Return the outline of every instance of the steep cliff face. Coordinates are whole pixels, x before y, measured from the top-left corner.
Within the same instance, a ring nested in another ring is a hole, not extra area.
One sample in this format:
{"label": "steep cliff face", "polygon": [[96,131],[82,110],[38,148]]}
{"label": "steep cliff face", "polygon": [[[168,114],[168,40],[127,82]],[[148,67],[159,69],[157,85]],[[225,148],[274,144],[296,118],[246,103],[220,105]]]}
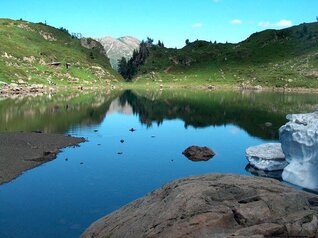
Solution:
{"label": "steep cliff face", "polygon": [[112,66],[116,71],[118,68],[118,60],[124,57],[127,59],[131,58],[133,51],[139,48],[140,41],[136,38],[129,36],[121,37],[116,39],[112,37],[108,36],[105,37],[96,39],[96,40],[100,42],[104,48],[106,52],[107,56],[110,60]]}

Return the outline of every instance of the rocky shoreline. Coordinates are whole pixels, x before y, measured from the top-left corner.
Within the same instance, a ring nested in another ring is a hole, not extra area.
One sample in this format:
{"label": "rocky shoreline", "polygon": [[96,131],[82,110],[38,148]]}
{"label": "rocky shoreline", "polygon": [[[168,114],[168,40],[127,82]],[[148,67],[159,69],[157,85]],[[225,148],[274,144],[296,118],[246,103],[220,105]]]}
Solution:
{"label": "rocky shoreline", "polygon": [[85,138],[77,138],[64,135],[40,133],[17,132],[13,133],[0,133],[0,185],[14,179],[20,175],[25,171],[31,169],[49,161],[55,159],[60,149],[71,146],[76,146],[80,143],[84,142]]}
{"label": "rocky shoreline", "polygon": [[26,84],[20,84],[13,83],[9,84],[6,84],[2,87],[0,87],[0,96],[4,97],[8,96],[17,95],[27,96],[28,95],[34,95],[48,93],[52,93],[56,91],[56,89],[55,87],[51,87],[40,84],[34,84],[30,85]]}
{"label": "rocky shoreline", "polygon": [[140,199],[101,219],[90,226],[81,238],[124,237],[171,237],[175,238],[208,237],[316,237],[318,233],[318,196],[285,185],[276,180],[257,177],[248,177],[239,175],[221,174],[205,175],[190,177],[174,181]]}

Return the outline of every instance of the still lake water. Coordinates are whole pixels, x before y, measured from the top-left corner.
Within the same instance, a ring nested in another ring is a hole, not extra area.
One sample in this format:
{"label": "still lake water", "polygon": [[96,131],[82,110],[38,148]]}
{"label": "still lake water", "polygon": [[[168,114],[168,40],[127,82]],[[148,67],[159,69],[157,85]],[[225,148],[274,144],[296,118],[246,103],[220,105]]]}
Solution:
{"label": "still lake water", "polygon": [[[318,94],[296,94],[244,92],[143,91],[142,91],[117,92],[78,94],[60,94],[49,96],[8,99],[0,99],[0,131],[29,131],[40,130],[46,132],[58,132],[87,138],[88,142],[81,144],[80,147],[64,149],[55,160],[28,171],[13,181],[0,186],[0,238],[70,238],[77,237],[94,221],[172,180],[191,175],[210,173],[231,173],[251,175],[246,167],[245,150],[249,146],[278,141],[277,129],[286,122],[285,116],[289,113],[311,112],[318,107]],[[218,154],[208,162],[191,162],[180,153],[190,145],[209,146]],[[274,126],[266,127],[265,122],[271,122]],[[129,128],[135,128],[136,132],[130,132]]]}

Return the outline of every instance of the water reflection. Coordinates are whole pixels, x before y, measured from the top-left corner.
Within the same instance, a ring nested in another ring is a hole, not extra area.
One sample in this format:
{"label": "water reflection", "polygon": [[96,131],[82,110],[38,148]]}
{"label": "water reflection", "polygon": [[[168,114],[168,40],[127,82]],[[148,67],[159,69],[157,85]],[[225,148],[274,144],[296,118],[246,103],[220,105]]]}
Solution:
{"label": "water reflection", "polygon": [[245,169],[247,171],[253,175],[261,177],[265,177],[272,178],[279,180],[279,181],[283,181],[282,176],[282,170],[278,171],[266,171],[257,169],[254,167],[250,165],[247,165]]}
{"label": "water reflection", "polygon": [[298,113],[311,111],[317,107],[318,98],[317,94],[292,94],[274,93],[236,92],[230,91],[224,92],[182,91],[132,91],[128,90],[121,92],[117,91],[76,93],[61,93],[54,95],[8,99],[1,99],[0,104],[0,131],[31,131],[38,130],[46,132],[65,132],[75,126],[95,125],[100,123],[108,115],[115,113],[130,114],[138,115],[141,123],[150,127],[154,125],[160,126],[165,120],[181,119],[186,127],[203,128],[211,126],[219,126],[231,124],[239,126],[251,135],[264,139],[278,139],[278,128],[286,122],[285,116],[290,113]]}
{"label": "water reflection", "polygon": [[112,102],[114,100],[118,97],[119,92],[90,92],[82,93],[67,92],[51,95],[40,96],[34,97],[30,96],[24,97],[4,99],[0,101],[0,131],[41,131],[49,133],[59,132],[63,133],[75,126],[83,126],[100,124],[105,117],[106,113],[109,109]]}
{"label": "water reflection", "polygon": [[[179,91],[140,91],[72,93],[62,93],[49,96],[0,100],[0,131],[28,131],[39,130],[49,132],[60,132],[88,138],[88,142],[81,144],[80,148],[63,150],[54,161],[29,171],[15,180],[0,187],[0,237],[9,238],[31,238],[79,237],[85,228],[95,220],[144,195],[172,180],[191,175],[210,173],[260,174],[250,170],[246,171],[245,148],[267,142],[276,141],[278,128],[285,123],[285,115],[292,112],[297,113],[310,111],[317,106],[318,96],[313,94],[246,93],[234,92],[197,92],[183,90]],[[182,156],[182,151],[191,145],[207,146],[217,153],[211,161],[194,163]],[[130,128],[136,128],[135,133],[129,132]],[[270,122],[272,127],[265,126],[265,122]]]}
{"label": "water reflection", "polygon": [[316,107],[318,100],[318,95],[300,94],[264,93],[248,92],[235,92],[231,91],[223,92],[204,92],[178,91],[152,92],[142,91],[136,92],[130,91],[126,91],[119,97],[119,101],[123,107],[130,105],[134,114],[138,115],[141,123],[150,127],[154,124],[161,125],[164,120],[181,119],[185,124],[185,129],[189,126],[196,128],[202,128],[210,126],[218,126],[232,124],[239,126],[252,135],[264,139],[278,139],[278,130],[286,121],[285,116],[291,112],[310,111]]}

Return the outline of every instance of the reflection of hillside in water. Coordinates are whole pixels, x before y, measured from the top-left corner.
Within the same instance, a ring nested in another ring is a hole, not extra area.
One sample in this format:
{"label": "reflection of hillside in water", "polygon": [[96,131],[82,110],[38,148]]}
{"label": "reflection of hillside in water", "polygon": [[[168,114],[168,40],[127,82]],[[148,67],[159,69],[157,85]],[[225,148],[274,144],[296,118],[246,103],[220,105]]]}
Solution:
{"label": "reflection of hillside in water", "polygon": [[115,113],[119,113],[127,115],[131,115],[133,114],[133,110],[131,106],[127,101],[123,103],[120,102],[120,98],[116,98],[116,99],[112,101],[107,112],[107,116],[108,115]]}
{"label": "reflection of hillside in water", "polygon": [[[277,129],[286,122],[285,118],[286,114],[311,111],[318,106],[318,95],[312,94],[253,93],[226,92],[183,91],[140,91],[108,92],[66,93],[61,93],[53,95],[0,100],[0,131],[33,131],[38,130],[46,132],[65,132],[75,126],[84,126],[100,124],[108,114],[117,113],[128,115],[134,114],[139,116],[141,123],[150,127],[154,124],[160,125],[165,120],[179,119],[185,122],[185,127],[192,126],[196,128],[202,128],[210,126],[219,126],[233,124],[238,126],[254,136],[266,139],[278,139]],[[270,127],[264,126],[266,122],[270,122],[274,125]]]}
{"label": "reflection of hillside in water", "polygon": [[[184,121],[185,127],[192,126],[196,128],[202,128],[210,126],[219,126],[233,124],[242,128],[250,134],[265,139],[278,139],[278,129],[286,122],[285,118],[287,114],[311,111],[318,105],[318,95],[308,94],[287,94],[279,93],[233,92],[229,92],[179,91],[149,92],[140,92],[126,91],[119,98],[121,105],[130,104],[134,113],[140,115],[140,122],[150,127],[154,123],[159,125],[165,120],[176,119],[180,119]],[[269,127],[264,126],[266,122],[271,122],[273,126]]]}
{"label": "reflection of hillside in water", "polygon": [[0,102],[0,131],[33,131],[37,130],[45,132],[65,132],[74,126],[87,125],[92,125],[101,123],[111,103],[118,95],[118,93],[95,93],[89,92],[85,93],[81,92],[81,94],[77,93],[62,93],[55,95],[51,95],[10,99],[5,99]]}

